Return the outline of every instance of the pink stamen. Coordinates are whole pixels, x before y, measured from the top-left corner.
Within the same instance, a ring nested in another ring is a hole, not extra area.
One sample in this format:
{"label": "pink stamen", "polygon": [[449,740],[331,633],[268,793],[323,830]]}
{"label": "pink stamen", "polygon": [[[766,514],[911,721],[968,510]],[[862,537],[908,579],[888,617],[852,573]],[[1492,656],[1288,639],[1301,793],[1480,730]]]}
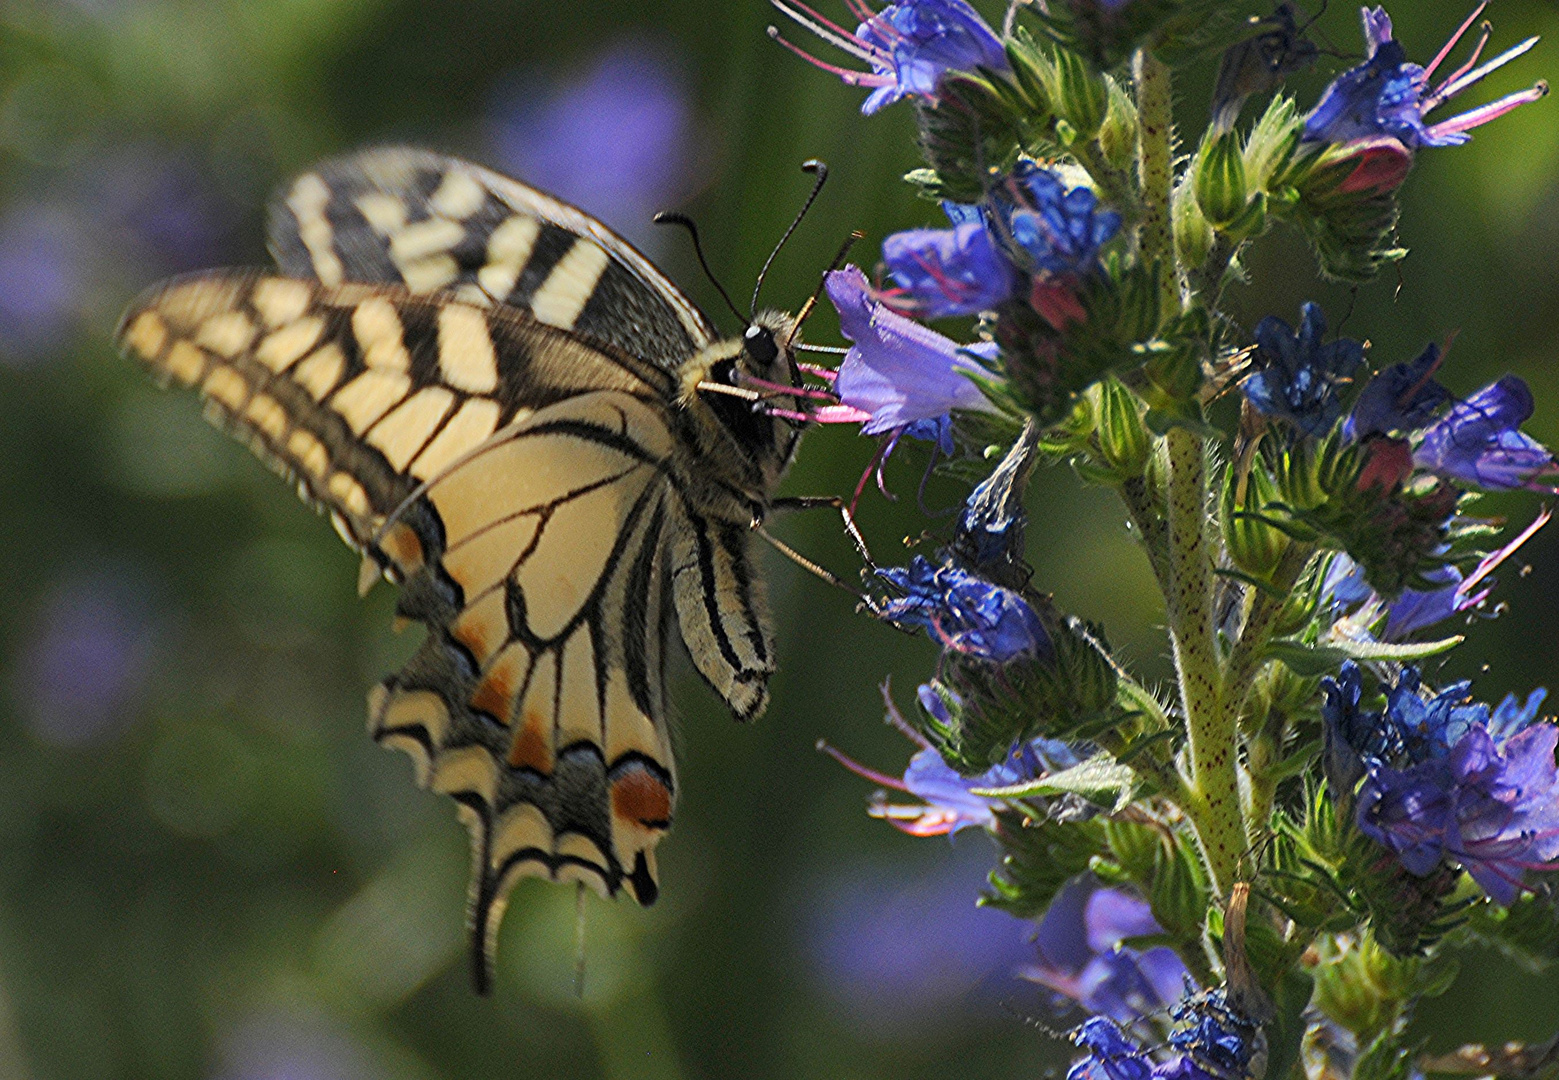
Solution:
{"label": "pink stamen", "polygon": [[864,489],[874,470],[878,468],[885,455],[885,450],[889,444],[885,439],[879,446],[877,451],[858,481],[848,508],[848,512],[851,517],[855,517],[857,506]]}
{"label": "pink stamen", "polygon": [[907,723],[898,709],[892,697],[889,682],[886,678],[880,688],[886,705],[885,721],[923,749],[931,749],[931,742]]}
{"label": "pink stamen", "polygon": [[[1475,67],[1492,34],[1492,25],[1486,21],[1482,26],[1479,38],[1467,61],[1444,80],[1438,88],[1428,95],[1424,107],[1425,113],[1445,97],[1444,91],[1446,87]],[[1422,85],[1428,86],[1428,72],[1421,77]]]}
{"label": "pink stamen", "polygon": [[1546,81],[1540,81],[1530,89],[1512,94],[1488,104],[1427,128],[1426,133],[1431,138],[1438,138],[1444,135],[1465,132],[1496,119],[1523,105],[1542,99],[1550,91]]}
{"label": "pink stamen", "polygon": [[920,838],[945,835],[953,831],[961,816],[958,812],[925,806],[882,803],[868,808],[868,815],[885,820],[902,832]]}
{"label": "pink stamen", "polygon": [[825,741],[820,739],[816,745],[817,749],[833,758],[854,774],[885,787],[907,793],[908,790],[901,779],[887,775],[860,764]]}
{"label": "pink stamen", "polygon": [[800,0],[770,0],[774,7],[805,28],[837,47],[865,61],[887,67],[891,58],[881,50],[858,38],[850,31],[822,15]]}
{"label": "pink stamen", "polygon": [[861,72],[828,63],[806,52],[780,35],[776,28],[769,36],[775,41],[805,61],[822,70],[838,77],[848,85],[874,87],[888,85],[894,81],[891,76]]}
{"label": "pink stamen", "polygon": [[1456,44],[1482,13],[1488,5],[1488,0],[1482,0],[1467,18],[1461,26],[1445,44],[1440,51],[1425,69],[1423,78],[1427,79],[1431,76],[1438,66],[1454,48]]}
{"label": "pink stamen", "polygon": [[798,361],[797,368],[806,374],[823,380],[831,384],[835,382],[838,376],[838,370]]}
{"label": "pink stamen", "polygon": [[1538,43],[1539,38],[1534,36],[1454,80],[1449,81],[1432,94],[1423,107],[1423,111],[1427,112],[1441,102],[1459,94],[1464,90],[1480,81],[1489,74],[1529,51]]}
{"label": "pink stamen", "polygon": [[886,488],[884,472],[885,464],[902,437],[902,429],[897,429],[890,435],[886,447],[879,457],[875,472],[877,485],[881,494],[891,502],[897,502],[897,497]]}
{"label": "pink stamen", "polygon": [[1546,506],[1535,520],[1507,545],[1491,554],[1480,562],[1473,572],[1457,589],[1457,593],[1465,595],[1474,588],[1495,569],[1549,522],[1552,516],[1552,510]]}

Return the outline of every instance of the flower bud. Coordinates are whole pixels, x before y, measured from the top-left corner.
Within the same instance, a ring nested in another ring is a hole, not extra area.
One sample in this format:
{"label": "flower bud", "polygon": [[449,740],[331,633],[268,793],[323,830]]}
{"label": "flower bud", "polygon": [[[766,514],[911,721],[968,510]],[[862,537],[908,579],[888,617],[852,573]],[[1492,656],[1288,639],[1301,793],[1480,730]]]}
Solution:
{"label": "flower bud", "polygon": [[1098,135],[1103,125],[1110,106],[1109,89],[1104,76],[1094,69],[1078,54],[1066,49],[1057,49],[1049,89],[1051,99],[1059,117],[1069,124],[1077,141],[1090,141]]}
{"label": "flower bud", "polygon": [[1246,480],[1243,492],[1233,463],[1226,469],[1220,505],[1220,516],[1225,545],[1230,557],[1239,569],[1259,579],[1268,580],[1290,541],[1284,533],[1254,516],[1279,497],[1276,485],[1262,464],[1258,461]]}
{"label": "flower bud", "polygon": [[1193,181],[1196,200],[1208,222],[1217,227],[1228,226],[1246,210],[1249,198],[1243,155],[1238,134],[1231,131],[1218,136],[1209,130],[1199,150],[1193,172]]}
{"label": "flower bud", "polygon": [[1194,194],[1191,176],[1187,176],[1176,186],[1172,201],[1172,219],[1175,245],[1180,262],[1189,270],[1195,270],[1205,264],[1216,238],[1214,231],[1203,214]]}
{"label": "flower bud", "polygon": [[1107,463],[1124,478],[1140,476],[1146,466],[1152,447],[1150,436],[1142,422],[1138,399],[1114,375],[1107,375],[1101,384],[1098,433],[1101,453]]}
{"label": "flower bud", "polygon": [[1129,170],[1134,163],[1138,140],[1138,116],[1136,107],[1130,97],[1117,81],[1105,75],[1108,92],[1108,107],[1105,121],[1099,132],[1098,139],[1106,160],[1112,166],[1123,171]]}
{"label": "flower bud", "polygon": [[1303,123],[1292,100],[1280,95],[1273,98],[1266,112],[1251,133],[1243,154],[1246,177],[1252,190],[1274,193],[1289,182],[1303,129]]}
{"label": "flower bud", "polygon": [[1199,940],[1212,902],[1209,885],[1199,857],[1185,836],[1177,834],[1171,839],[1165,840],[1159,850],[1152,881],[1148,893],[1153,916],[1168,934],[1183,940]]}

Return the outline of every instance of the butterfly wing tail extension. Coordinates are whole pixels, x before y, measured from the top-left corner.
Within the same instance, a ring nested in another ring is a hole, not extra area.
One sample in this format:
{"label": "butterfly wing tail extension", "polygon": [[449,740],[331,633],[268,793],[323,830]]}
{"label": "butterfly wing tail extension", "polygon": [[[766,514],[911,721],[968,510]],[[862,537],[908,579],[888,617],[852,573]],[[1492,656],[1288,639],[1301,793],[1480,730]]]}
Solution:
{"label": "butterfly wing tail extension", "polygon": [[762,583],[754,564],[750,530],[739,525],[710,521],[684,507],[672,536],[675,604],[682,635],[699,672],[726,701],[739,720],[751,720],[762,714],[768,703],[768,680],[775,668],[771,622]]}

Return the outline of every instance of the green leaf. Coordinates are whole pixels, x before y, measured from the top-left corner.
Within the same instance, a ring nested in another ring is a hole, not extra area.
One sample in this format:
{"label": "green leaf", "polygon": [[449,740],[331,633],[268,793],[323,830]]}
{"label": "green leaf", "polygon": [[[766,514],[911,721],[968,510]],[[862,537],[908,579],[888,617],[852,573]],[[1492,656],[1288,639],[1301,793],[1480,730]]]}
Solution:
{"label": "green leaf", "polygon": [[1559,961],[1559,912],[1553,901],[1539,894],[1525,894],[1508,908],[1502,908],[1490,901],[1482,903],[1471,910],[1467,928],[1474,937],[1494,947],[1523,968],[1534,973],[1542,973]]}
{"label": "green leaf", "polygon": [[1286,1079],[1299,1059],[1303,1037],[1308,1025],[1305,1013],[1309,1005],[1314,987],[1314,979],[1302,970],[1294,969],[1284,974],[1275,987],[1273,998],[1276,1016],[1266,1027],[1269,1057],[1266,1076]]}
{"label": "green leaf", "polygon": [[1073,767],[1036,780],[1008,786],[972,790],[972,794],[993,798],[1020,799],[1068,794],[1078,794],[1091,801],[1118,809],[1130,801],[1137,788],[1136,774],[1130,767],[1120,764],[1108,753],[1102,753]]}
{"label": "green leaf", "polygon": [[1464,637],[1458,635],[1437,641],[1416,643],[1390,643],[1367,641],[1338,640],[1322,644],[1308,644],[1292,639],[1276,640],[1268,645],[1266,652],[1269,657],[1280,660],[1298,675],[1316,676],[1333,672],[1346,660],[1367,661],[1413,661],[1441,654],[1461,643]]}

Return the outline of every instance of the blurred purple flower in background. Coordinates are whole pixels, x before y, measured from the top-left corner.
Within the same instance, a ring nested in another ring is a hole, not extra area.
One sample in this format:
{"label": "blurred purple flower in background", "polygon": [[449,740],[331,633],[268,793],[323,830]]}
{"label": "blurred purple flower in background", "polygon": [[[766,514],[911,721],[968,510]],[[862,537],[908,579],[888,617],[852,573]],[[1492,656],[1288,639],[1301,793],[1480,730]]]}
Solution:
{"label": "blurred purple flower in background", "polygon": [[1125,939],[1164,933],[1146,902],[1126,892],[1106,887],[1089,873],[1070,881],[1051,903],[1041,923],[1036,940],[1040,960],[1021,969],[1020,974],[1054,991],[1059,999],[1076,1003],[1091,1012],[1126,1024],[1177,1002],[1186,991],[1188,970],[1172,949],[1161,946],[1142,951],[1121,944]]}
{"label": "blurred purple flower in background", "polygon": [[135,271],[136,285],[147,275],[147,263],[158,273],[177,272],[220,263],[227,254],[224,245],[240,212],[218,191],[196,153],[187,148],[169,149],[148,144],[134,144],[105,155],[82,170],[78,200]]}
{"label": "blurred purple flower in background", "polygon": [[62,338],[70,331],[81,308],[88,277],[88,252],[85,240],[65,209],[24,203],[13,207],[0,221],[0,360],[17,367],[30,365],[56,349]]}
{"label": "blurred purple flower in background", "polygon": [[1010,992],[1012,971],[1032,958],[1028,924],[995,909],[977,907],[974,901],[989,869],[990,848],[982,843],[958,844],[951,859],[941,852],[930,863],[906,862],[892,867],[856,868],[818,886],[805,903],[803,950],[821,992],[841,1006],[844,1019],[864,1032],[887,1040],[937,1024],[956,1025],[972,1007],[995,1013],[998,1002]]}
{"label": "blurred purple flower in background", "polygon": [[64,746],[79,745],[115,735],[134,719],[136,698],[143,689],[160,628],[158,616],[146,598],[146,589],[132,573],[102,569],[63,581],[45,598],[31,634],[14,666],[13,689],[21,714],[34,734],[44,742]]}
{"label": "blurred purple flower in background", "polygon": [[344,1034],[329,1028],[319,1021],[280,1014],[256,1016],[240,1026],[226,1038],[221,1053],[222,1065],[215,1075],[218,1080],[373,1080],[382,1075],[361,1047]]}
{"label": "blurred purple flower in background", "polygon": [[652,214],[686,199],[696,170],[691,169],[693,116],[682,74],[669,54],[642,40],[625,40],[603,52],[584,70],[539,93],[533,83],[512,84],[495,100],[490,126],[496,165],[532,185],[555,194],[597,216],[641,247],[653,247]]}

